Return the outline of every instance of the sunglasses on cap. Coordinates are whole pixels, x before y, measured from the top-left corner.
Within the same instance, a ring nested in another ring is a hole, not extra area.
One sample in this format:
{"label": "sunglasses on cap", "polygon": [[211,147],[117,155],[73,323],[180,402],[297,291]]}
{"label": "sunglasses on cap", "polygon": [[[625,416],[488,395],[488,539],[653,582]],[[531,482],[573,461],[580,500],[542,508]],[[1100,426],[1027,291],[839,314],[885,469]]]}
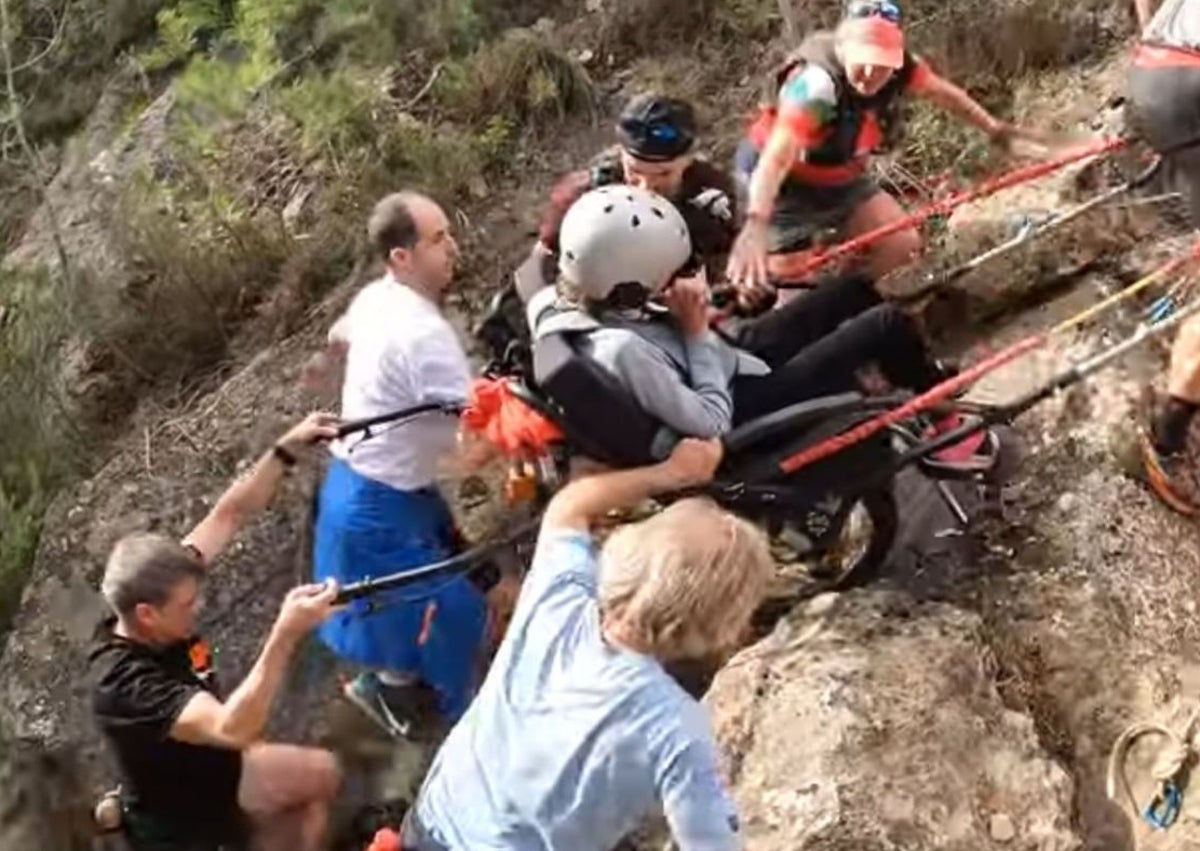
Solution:
{"label": "sunglasses on cap", "polygon": [[856,19],[878,17],[895,24],[901,24],[902,14],[900,6],[890,0],[854,0],[847,6],[845,18],[850,19]]}
{"label": "sunglasses on cap", "polygon": [[671,144],[679,141],[682,135],[678,128],[671,124],[663,122],[646,122],[635,118],[631,118],[620,121],[620,128],[623,133],[636,142],[643,144],[649,143],[666,144]]}

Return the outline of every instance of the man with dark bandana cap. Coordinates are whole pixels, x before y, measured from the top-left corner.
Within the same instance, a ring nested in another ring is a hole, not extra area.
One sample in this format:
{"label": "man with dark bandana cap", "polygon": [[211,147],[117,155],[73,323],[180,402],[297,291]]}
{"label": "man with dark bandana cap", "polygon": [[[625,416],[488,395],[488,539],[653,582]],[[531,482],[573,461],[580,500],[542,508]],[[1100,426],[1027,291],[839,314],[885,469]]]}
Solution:
{"label": "man with dark bandana cap", "polygon": [[[616,123],[617,144],[597,155],[587,168],[565,175],[554,188],[540,225],[538,250],[547,258],[557,258],[558,234],[564,216],[577,199],[589,191],[606,185],[625,184],[641,187],[671,200],[683,215],[691,233],[694,256],[715,274],[729,251],[737,232],[736,213],[736,185],[730,175],[696,154],[697,128],[694,110],[689,103],[657,93],[643,93],[629,100]],[[548,283],[553,280],[553,273],[545,275]]]}

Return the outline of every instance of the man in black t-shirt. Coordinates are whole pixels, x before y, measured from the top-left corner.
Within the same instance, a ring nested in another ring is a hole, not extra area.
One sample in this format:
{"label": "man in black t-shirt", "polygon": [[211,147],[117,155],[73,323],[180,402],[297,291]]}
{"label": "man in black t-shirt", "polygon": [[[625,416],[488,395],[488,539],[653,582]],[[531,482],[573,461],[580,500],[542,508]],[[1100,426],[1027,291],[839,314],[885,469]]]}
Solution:
{"label": "man in black t-shirt", "polygon": [[253,837],[256,847],[315,851],[323,842],[330,803],[341,781],[334,755],[321,749],[261,742],[265,724],[295,648],[307,633],[332,613],[337,587],[311,584],[289,591],[260,655],[243,682],[222,701],[214,679],[208,647],[196,635],[196,621],[206,566],[250,519],[269,505],[286,471],[304,447],[336,435],[333,417],[316,413],[286,433],[243,480],[237,481],[182,543],[157,534],[133,534],[117,542],[108,561],[101,591],[115,615],[103,624],[89,658],[94,714],[121,767],[126,795],[125,828],[135,848],[184,848],[238,845]]}

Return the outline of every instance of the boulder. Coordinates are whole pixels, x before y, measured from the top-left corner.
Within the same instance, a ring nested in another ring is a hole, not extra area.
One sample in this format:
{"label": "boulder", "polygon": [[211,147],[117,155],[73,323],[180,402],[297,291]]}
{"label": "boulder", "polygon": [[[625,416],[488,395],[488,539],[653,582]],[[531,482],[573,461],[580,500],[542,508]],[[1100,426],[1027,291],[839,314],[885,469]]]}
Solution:
{"label": "boulder", "polygon": [[996,686],[997,669],[979,617],[943,603],[917,603],[897,592],[871,590],[818,598],[786,617],[768,638],[736,657],[717,677],[707,699],[749,847],[766,851],[867,851],[895,849],[1072,851],[1082,846],[1072,827],[1073,781],[1043,749],[1031,718],[1006,706]]}

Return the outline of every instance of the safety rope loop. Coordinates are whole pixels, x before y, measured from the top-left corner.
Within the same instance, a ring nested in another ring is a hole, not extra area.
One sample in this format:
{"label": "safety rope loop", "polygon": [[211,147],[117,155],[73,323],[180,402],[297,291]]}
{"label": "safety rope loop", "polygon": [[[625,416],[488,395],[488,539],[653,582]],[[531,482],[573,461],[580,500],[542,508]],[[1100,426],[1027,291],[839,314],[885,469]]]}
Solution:
{"label": "safety rope loop", "polygon": [[1097,156],[1113,152],[1129,146],[1132,141],[1127,138],[1118,137],[1097,140],[1066,152],[1055,158],[1025,166],[981,182],[975,187],[964,190],[932,203],[905,217],[882,226],[824,251],[820,251],[788,273],[790,277],[802,279],[835,261],[856,253],[887,237],[920,224],[935,216],[946,216],[958,207],[1011,187],[1043,177],[1069,165]]}
{"label": "safety rope loop", "polygon": [[1160,790],[1143,811],[1143,819],[1154,828],[1158,830],[1168,830],[1176,821],[1180,813],[1182,804],[1182,794],[1178,785],[1174,780],[1166,780],[1160,786]]}
{"label": "safety rope loop", "polygon": [[[1196,709],[1179,734],[1159,724],[1139,723],[1126,728],[1116,740],[1109,757],[1106,790],[1110,800],[1117,801],[1118,794],[1123,795],[1131,816],[1139,817],[1156,830],[1168,830],[1178,819],[1183,805],[1183,783],[1186,773],[1196,756],[1193,740],[1200,717],[1200,709]],[[1140,807],[1133,793],[1125,768],[1127,753],[1137,740],[1149,734],[1166,739],[1151,768],[1151,775],[1158,785],[1155,795],[1144,807]]]}

